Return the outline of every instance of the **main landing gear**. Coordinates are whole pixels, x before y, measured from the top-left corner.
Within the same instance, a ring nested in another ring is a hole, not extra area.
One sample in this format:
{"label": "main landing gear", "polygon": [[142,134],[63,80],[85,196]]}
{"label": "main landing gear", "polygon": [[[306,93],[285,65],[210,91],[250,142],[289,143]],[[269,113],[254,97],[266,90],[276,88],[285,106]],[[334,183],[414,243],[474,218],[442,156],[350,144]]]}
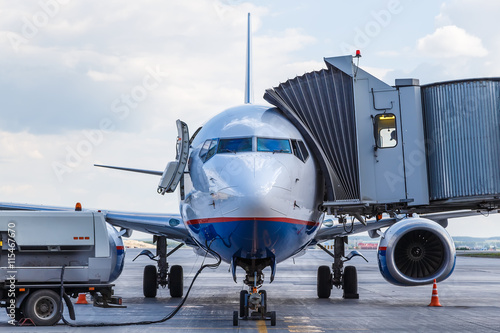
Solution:
{"label": "main landing gear", "polygon": [[152,298],[156,297],[158,288],[161,286],[162,288],[169,287],[171,297],[183,297],[183,270],[181,265],[172,265],[169,271],[169,266],[167,260],[168,257],[185,244],[180,244],[167,254],[167,238],[164,236],[158,236],[154,235],[153,241],[156,245],[156,257],[148,250],[144,250],[133,260],[142,255],[146,255],[152,260],[157,262],[157,267],[154,265],[148,265],[144,267],[143,282],[143,292],[145,297]]}
{"label": "main landing gear", "polygon": [[331,270],[329,266],[322,266],[318,267],[317,276],[317,292],[318,298],[328,298],[330,297],[333,286],[343,289],[343,298],[348,299],[359,299],[357,279],[357,272],[355,266],[347,266],[343,269],[343,263],[350,260],[355,256],[360,256],[367,261],[363,255],[357,251],[353,251],[344,257],[345,251],[344,243],[345,245],[347,242],[347,237],[340,237],[334,239],[334,253],[332,253],[327,249],[321,245],[317,244],[324,251],[334,258]]}
{"label": "main landing gear", "polygon": [[233,326],[238,326],[240,318],[244,320],[253,319],[270,320],[271,326],[276,326],[276,311],[268,311],[267,296],[267,292],[264,290],[259,290],[257,289],[263,285],[263,277],[262,268],[258,269],[253,269],[253,275],[251,272],[252,270],[246,270],[247,274],[244,283],[249,287],[249,291],[245,290],[240,290],[239,307],[239,311],[233,311]]}

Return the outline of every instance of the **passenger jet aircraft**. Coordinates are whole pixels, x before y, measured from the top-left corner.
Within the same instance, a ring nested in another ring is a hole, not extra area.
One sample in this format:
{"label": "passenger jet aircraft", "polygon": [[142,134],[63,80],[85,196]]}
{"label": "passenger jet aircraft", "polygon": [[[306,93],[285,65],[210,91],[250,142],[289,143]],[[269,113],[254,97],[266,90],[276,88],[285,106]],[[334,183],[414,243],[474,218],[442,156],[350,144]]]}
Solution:
{"label": "passenger jet aircraft", "polygon": [[[437,223],[415,216],[393,216],[354,224],[347,228],[343,223],[321,227],[325,214],[320,208],[324,195],[324,180],[318,172],[317,161],[299,131],[277,108],[251,104],[250,35],[248,41],[245,104],[225,110],[208,121],[189,138],[187,124],[178,121],[177,161],[169,163],[164,172],[116,167],[111,168],[162,176],[158,190],[161,195],[179,188],[180,196],[180,214],[169,215],[110,212],[103,211],[109,223],[122,229],[121,235],[130,236],[132,229],[153,234],[157,245],[156,256],[149,252],[143,252],[153,259],[157,258],[158,267],[151,265],[145,267],[143,282],[144,296],[155,297],[159,286],[168,286],[172,297],[181,297],[183,293],[183,281],[182,266],[168,266],[167,257],[171,254],[166,251],[166,238],[179,241],[194,248],[202,256],[206,251],[230,264],[235,282],[237,266],[246,272],[244,282],[249,289],[241,291],[239,312],[235,311],[233,319],[236,326],[239,318],[251,317],[252,311],[262,318],[270,319],[273,326],[276,322],[276,313],[267,311],[267,296],[265,291],[259,289],[264,283],[263,269],[269,267],[271,271],[269,282],[273,281],[277,264],[289,258],[302,254],[308,247],[330,239],[335,239],[334,254],[321,247],[333,257],[332,269],[328,266],[318,267],[317,297],[329,298],[333,286],[344,289],[344,298],[358,298],[356,268],[352,266],[343,267],[343,263],[359,253],[354,251],[345,256],[344,245],[349,234],[372,230],[371,235],[378,236],[380,228],[391,226],[383,236],[378,249],[380,271],[389,282],[400,285],[432,284],[433,279],[444,280],[452,273],[455,262],[455,252],[453,242],[443,227]],[[46,207],[28,205],[2,204],[2,209],[51,209]],[[452,216],[439,215],[438,221]]]}

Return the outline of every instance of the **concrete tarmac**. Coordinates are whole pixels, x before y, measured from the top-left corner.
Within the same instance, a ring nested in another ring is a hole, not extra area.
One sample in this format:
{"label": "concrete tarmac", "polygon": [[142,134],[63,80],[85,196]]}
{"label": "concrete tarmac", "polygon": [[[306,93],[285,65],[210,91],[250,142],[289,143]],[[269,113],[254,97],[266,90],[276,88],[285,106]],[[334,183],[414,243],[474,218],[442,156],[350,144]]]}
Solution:
{"label": "concrete tarmac", "polygon": [[[271,327],[269,321],[255,320],[241,320],[238,327],[232,326],[232,313],[239,308],[239,291],[243,289],[244,272],[239,268],[237,285],[233,281],[228,264],[222,263],[217,270],[205,269],[196,281],[185,305],[174,318],[162,323],[143,326],[103,327],[98,328],[99,332],[209,332],[405,332],[500,332],[500,259],[458,257],[455,271],[449,279],[438,284],[439,299],[443,307],[427,307],[431,299],[432,285],[413,287],[398,287],[387,283],[379,273],[376,258],[376,251],[363,251],[369,262],[357,257],[349,263],[357,267],[359,300],[342,300],[342,290],[333,289],[331,299],[318,299],[316,295],[316,272],[319,265],[331,265],[331,258],[320,249],[308,251],[304,256],[278,264],[275,282],[268,284],[270,271],[266,271],[266,282],[263,288],[267,290],[269,310],[277,311],[277,326]],[[75,305],[76,315],[75,324],[112,323],[134,322],[148,320],[159,320],[175,309],[180,300],[170,298],[168,289],[160,289],[156,299],[145,299],[142,294],[142,272],[144,266],[153,263],[146,257],[141,257],[134,262],[131,261],[142,249],[127,249],[125,270],[115,284],[115,294],[123,297],[124,309],[104,309],[86,305]],[[14,327],[8,324],[8,317],[4,314],[0,319],[0,332],[95,332],[96,328],[70,327],[62,323],[49,327]],[[185,292],[203,260],[188,249],[181,249],[172,256],[170,264],[181,264],[184,269]]]}

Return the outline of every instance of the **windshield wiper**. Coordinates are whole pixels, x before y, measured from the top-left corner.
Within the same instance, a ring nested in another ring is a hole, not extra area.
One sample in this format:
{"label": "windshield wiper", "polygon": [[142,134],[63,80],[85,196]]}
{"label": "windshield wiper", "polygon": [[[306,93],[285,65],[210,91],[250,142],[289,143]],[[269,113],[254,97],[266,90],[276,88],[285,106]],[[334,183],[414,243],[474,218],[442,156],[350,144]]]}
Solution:
{"label": "windshield wiper", "polygon": [[236,150],[232,150],[225,148],[226,149],[222,149],[221,152],[228,152],[236,154]]}

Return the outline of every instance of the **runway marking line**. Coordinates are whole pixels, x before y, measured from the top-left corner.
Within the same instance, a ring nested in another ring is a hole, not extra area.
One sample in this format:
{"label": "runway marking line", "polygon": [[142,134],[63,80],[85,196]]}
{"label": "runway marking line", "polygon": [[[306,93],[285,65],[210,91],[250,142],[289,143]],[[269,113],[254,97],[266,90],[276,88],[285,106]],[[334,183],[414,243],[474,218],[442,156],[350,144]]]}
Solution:
{"label": "runway marking line", "polygon": [[269,332],[267,330],[266,322],[263,320],[258,320],[257,323],[258,332],[261,333],[265,333]]}

